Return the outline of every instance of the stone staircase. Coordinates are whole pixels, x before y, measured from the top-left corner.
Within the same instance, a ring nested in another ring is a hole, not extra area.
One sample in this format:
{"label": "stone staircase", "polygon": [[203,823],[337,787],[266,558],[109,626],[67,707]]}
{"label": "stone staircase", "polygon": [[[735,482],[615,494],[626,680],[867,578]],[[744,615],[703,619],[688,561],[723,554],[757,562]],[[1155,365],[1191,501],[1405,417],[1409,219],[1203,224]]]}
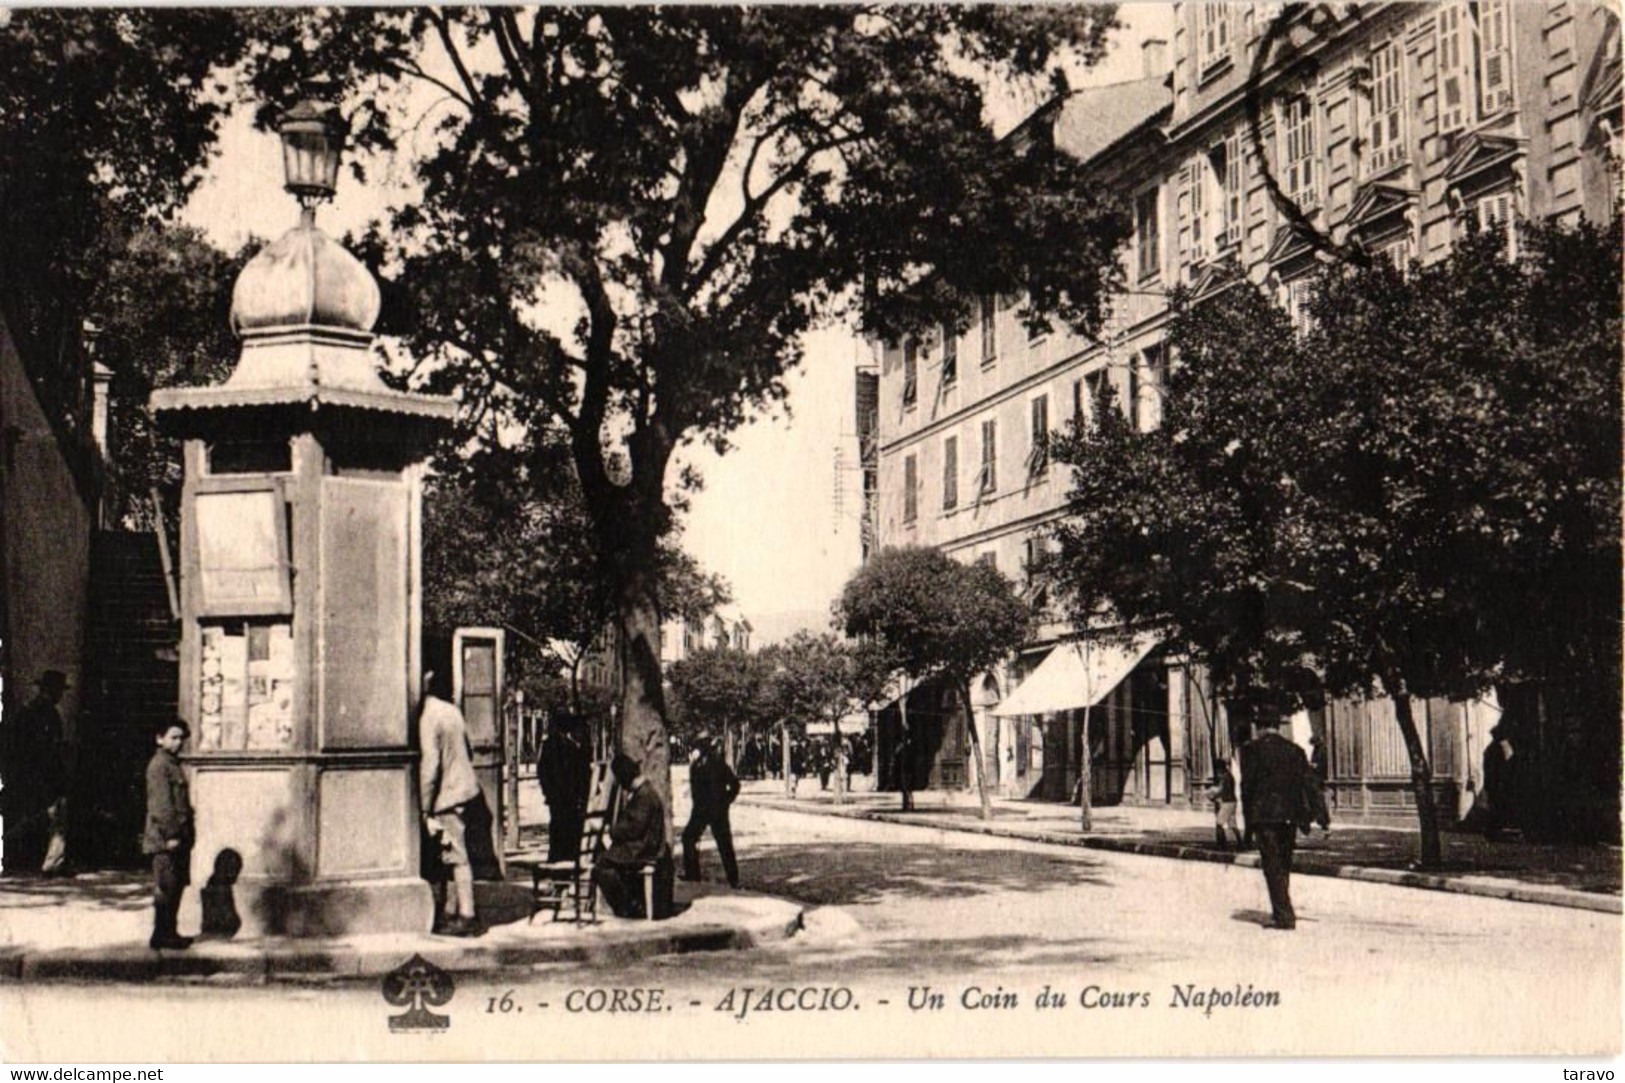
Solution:
{"label": "stone staircase", "polygon": [[153,729],[159,721],[176,718],[178,679],[178,623],[173,617],[156,537],[150,532],[100,531],[92,544],[86,699],[79,754],[75,857],[84,864],[117,865],[140,863],[139,836],[145,819],[144,770],[154,748]]}

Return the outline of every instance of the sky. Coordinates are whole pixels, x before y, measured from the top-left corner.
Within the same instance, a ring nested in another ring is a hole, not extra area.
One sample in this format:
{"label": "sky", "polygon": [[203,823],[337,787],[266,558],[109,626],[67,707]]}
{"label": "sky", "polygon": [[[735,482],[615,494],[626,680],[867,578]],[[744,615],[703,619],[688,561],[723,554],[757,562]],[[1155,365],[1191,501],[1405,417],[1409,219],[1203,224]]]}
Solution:
{"label": "sky", "polygon": [[[871,357],[869,347],[841,328],[811,332],[805,343],[805,361],[788,379],[789,401],[734,433],[730,453],[720,457],[700,446],[682,449],[678,462],[695,466],[705,479],[704,489],[693,497],[682,544],[708,569],[729,579],[738,609],[769,638],[778,638],[799,626],[825,627],[831,602],[860,561],[858,517],[861,506],[853,394],[855,366]],[[182,217],[231,249],[251,238],[274,239],[296,224],[299,212],[292,197],[283,192],[279,142],[273,134],[253,132],[246,111],[238,111],[223,128],[219,152]],[[370,161],[366,187],[344,173],[334,200],[319,212],[318,225],[333,237],[361,228],[412,183],[402,164]],[[1111,53],[1098,67],[1072,74],[1073,86],[1101,85],[1141,76],[1141,40],[1153,36],[1171,39],[1172,11],[1167,4],[1126,4],[1120,14],[1125,27],[1113,35]],[[1006,128],[1038,102],[1008,98],[995,108],[996,123]]]}

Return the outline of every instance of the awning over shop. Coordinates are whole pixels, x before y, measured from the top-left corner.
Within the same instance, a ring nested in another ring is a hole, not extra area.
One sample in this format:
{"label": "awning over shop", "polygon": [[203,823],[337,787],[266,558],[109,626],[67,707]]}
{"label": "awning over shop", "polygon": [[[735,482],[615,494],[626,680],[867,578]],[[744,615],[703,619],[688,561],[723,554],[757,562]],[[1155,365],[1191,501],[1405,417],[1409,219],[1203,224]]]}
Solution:
{"label": "awning over shop", "polygon": [[1103,643],[1091,641],[1064,642],[1056,646],[1018,688],[991,711],[995,716],[1006,717],[1043,714],[1095,705],[1129,674],[1156,645],[1157,640],[1149,635],[1136,637],[1127,643]]}

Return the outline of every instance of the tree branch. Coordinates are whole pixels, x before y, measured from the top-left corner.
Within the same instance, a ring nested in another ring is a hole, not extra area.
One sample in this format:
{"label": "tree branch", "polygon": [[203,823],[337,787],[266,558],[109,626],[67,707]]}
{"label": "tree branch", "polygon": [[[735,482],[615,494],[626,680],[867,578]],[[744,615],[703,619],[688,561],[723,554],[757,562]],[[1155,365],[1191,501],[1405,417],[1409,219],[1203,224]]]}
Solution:
{"label": "tree branch", "polygon": [[480,93],[456,46],[451,38],[449,19],[438,9],[429,7],[423,9],[426,17],[435,28],[442,46],[457,72],[460,80],[467,92],[467,99],[470,109],[482,114],[487,111],[487,104]]}
{"label": "tree branch", "polygon": [[862,137],[859,133],[849,135],[810,146],[802,156],[769,184],[762,192],[753,197],[747,195],[746,203],[740,214],[707,249],[706,257],[689,281],[684,295],[685,299],[692,299],[711,277],[726,258],[729,250],[747,230],[752,227],[772,198],[791,184],[804,177],[814,158],[823,153],[857,141]]}
{"label": "tree branch", "polygon": [[511,8],[485,8],[486,13],[505,66],[512,77],[522,96],[529,102],[534,102],[531,80],[524,64],[518,54],[517,45],[523,40]]}

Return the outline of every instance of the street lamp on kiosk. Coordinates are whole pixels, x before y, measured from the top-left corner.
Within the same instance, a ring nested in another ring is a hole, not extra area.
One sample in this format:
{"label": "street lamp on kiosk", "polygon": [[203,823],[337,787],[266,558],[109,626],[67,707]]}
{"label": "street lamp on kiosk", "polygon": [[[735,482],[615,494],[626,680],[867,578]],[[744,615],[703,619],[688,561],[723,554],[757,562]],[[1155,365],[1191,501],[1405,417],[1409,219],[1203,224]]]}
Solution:
{"label": "street lamp on kiosk", "polygon": [[277,129],[282,143],[285,180],[284,188],[297,198],[307,221],[313,220],[315,205],[334,196],[340,157],[349,128],[335,104],[325,99],[329,89],[316,81],[306,83],[306,96],[283,113],[278,121]]}

